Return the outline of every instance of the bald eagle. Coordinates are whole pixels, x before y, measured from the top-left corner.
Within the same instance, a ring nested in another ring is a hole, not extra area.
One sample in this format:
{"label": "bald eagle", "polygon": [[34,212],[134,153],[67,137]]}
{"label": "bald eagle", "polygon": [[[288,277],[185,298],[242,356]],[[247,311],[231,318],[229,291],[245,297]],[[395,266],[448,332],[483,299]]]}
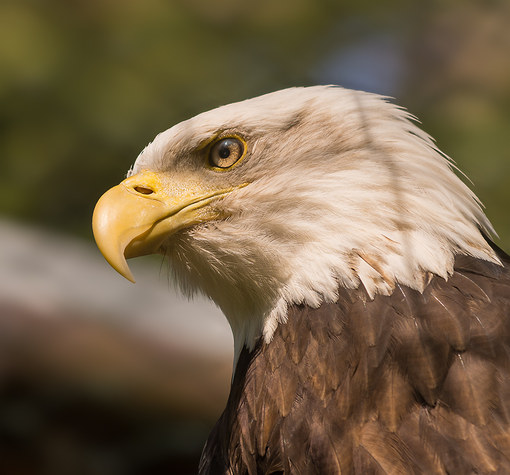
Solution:
{"label": "bald eagle", "polygon": [[320,86],[282,90],[200,114],[161,133],[140,154],[126,179],[99,198],[92,223],[98,247],[110,264],[126,278],[134,280],[125,259],[151,253],[164,253],[184,293],[203,292],[223,310],[234,334],[234,371],[229,399],[203,450],[199,472],[206,474],[311,473],[510,473],[510,258],[490,241],[493,230],[476,197],[452,170],[453,164],[403,110],[377,95],[334,87]]}

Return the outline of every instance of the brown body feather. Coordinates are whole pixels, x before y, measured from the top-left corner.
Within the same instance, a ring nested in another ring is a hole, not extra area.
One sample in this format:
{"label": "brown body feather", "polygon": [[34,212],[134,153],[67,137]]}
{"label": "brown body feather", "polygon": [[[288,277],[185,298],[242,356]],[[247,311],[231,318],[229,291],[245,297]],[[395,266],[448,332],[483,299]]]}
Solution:
{"label": "brown body feather", "polygon": [[259,341],[253,352],[243,349],[237,366],[227,407],[210,436],[203,453],[200,468],[201,474],[258,474],[281,473],[323,474],[414,473],[510,473],[510,259],[498,250],[504,267],[465,256],[457,256],[454,273],[448,281],[435,276],[423,293],[404,287],[397,287],[391,296],[377,296],[371,301],[363,290],[341,290],[338,301],[315,309],[297,305],[289,309],[288,323],[279,325],[270,344]]}

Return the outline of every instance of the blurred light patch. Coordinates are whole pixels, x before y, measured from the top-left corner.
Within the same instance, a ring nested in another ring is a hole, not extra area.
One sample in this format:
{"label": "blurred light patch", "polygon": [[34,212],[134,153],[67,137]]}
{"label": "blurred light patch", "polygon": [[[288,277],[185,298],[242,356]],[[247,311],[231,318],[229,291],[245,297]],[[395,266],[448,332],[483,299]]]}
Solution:
{"label": "blurred light patch", "polygon": [[318,66],[313,79],[319,84],[338,84],[348,88],[359,89],[384,95],[397,96],[402,87],[405,68],[404,57],[401,44],[393,37],[388,34],[384,34],[364,38],[360,41],[348,44],[330,54]]}
{"label": "blurred light patch", "polygon": [[133,331],[140,332],[165,344],[194,353],[230,357],[233,343],[229,327],[221,311],[211,302],[199,297],[192,302],[188,301],[174,290],[169,278],[166,264],[162,260],[140,259],[129,261],[138,283],[133,284],[124,279],[111,269],[93,245],[39,229],[21,226],[5,221],[0,221],[0,259],[2,266],[0,277],[0,301],[13,301],[50,318],[54,313],[68,311],[71,319],[74,312],[97,318],[106,324],[115,324]]}
{"label": "blurred light patch", "polygon": [[207,301],[201,300],[191,303],[177,297],[167,279],[165,267],[153,262],[134,262],[133,269],[139,283],[134,285],[124,280],[111,269],[92,245],[53,233],[4,221],[0,221],[0,398],[0,473],[53,474],[78,474],[195,473],[199,456],[207,435],[224,406],[228,392],[232,362],[232,339],[228,325],[219,311]]}

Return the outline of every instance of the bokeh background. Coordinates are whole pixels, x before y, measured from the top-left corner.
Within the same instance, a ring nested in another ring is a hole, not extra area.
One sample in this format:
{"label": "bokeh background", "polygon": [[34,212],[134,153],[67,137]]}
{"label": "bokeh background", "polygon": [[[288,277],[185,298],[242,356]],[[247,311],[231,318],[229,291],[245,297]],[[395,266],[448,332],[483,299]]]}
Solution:
{"label": "bokeh background", "polygon": [[389,95],[419,118],[424,128],[469,177],[499,235],[498,245],[510,251],[510,89],[510,2],[506,0],[384,0],[143,0],[2,0],[0,12],[0,474],[122,474],[195,473],[202,444],[226,401],[231,368],[232,340],[226,322],[214,306],[202,299],[189,304],[175,293],[162,260],[148,257],[133,263],[137,286],[125,282],[106,265],[92,243],[90,220],[95,201],[106,189],[120,181],[142,148],[158,133],[175,123],[212,107],[294,85],[335,84]]}

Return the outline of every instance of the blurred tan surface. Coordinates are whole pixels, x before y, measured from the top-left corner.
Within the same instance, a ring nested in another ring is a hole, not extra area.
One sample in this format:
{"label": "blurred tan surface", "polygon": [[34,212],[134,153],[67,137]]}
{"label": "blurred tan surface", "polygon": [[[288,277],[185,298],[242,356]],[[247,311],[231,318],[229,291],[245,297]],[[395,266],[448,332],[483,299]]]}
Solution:
{"label": "blurred tan surface", "polygon": [[155,469],[194,471],[206,435],[225,404],[230,379],[232,360],[232,338],[226,320],[213,305],[203,300],[190,303],[175,295],[166,279],[164,269],[158,279],[158,268],[151,263],[135,262],[134,270],[141,282],[136,286],[122,279],[105,265],[101,257],[89,243],[0,220],[0,260],[2,267],[0,278],[0,473],[87,473],[111,473],[152,473]]}

